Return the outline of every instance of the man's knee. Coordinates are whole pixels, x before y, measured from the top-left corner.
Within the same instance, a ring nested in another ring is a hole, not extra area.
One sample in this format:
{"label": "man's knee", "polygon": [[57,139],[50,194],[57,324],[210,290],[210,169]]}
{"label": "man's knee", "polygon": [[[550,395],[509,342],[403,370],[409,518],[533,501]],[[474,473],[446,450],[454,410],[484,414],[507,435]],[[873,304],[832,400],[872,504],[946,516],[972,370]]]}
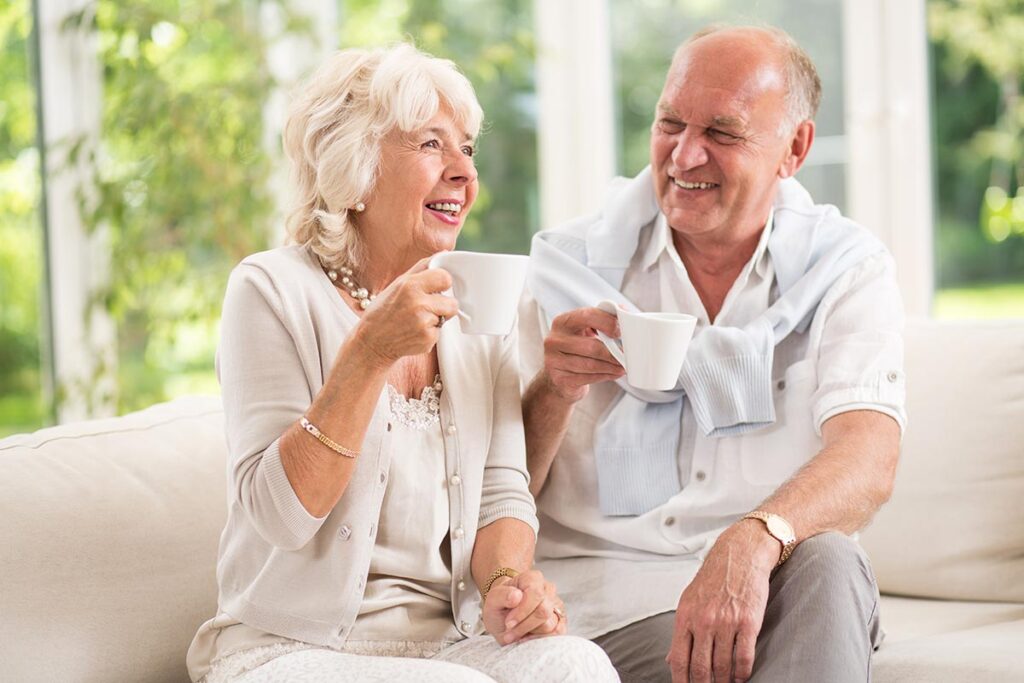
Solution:
{"label": "man's knee", "polygon": [[[824,593],[837,597],[850,594],[850,590],[864,599],[873,601],[877,591],[874,576],[866,554],[857,542],[844,534],[836,532],[827,532],[807,539],[798,545],[789,559],[779,568],[772,580],[777,584],[799,584],[801,592]],[[844,586],[849,590],[836,590]]]}

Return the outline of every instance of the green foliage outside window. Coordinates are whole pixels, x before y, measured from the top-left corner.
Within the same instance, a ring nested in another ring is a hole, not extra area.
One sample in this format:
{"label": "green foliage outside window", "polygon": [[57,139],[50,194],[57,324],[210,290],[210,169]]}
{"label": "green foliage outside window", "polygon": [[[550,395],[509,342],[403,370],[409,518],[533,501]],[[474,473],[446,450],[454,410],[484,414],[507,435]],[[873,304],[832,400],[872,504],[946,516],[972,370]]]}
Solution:
{"label": "green foliage outside window", "polygon": [[39,157],[36,147],[35,103],[29,61],[29,38],[32,24],[29,4],[25,2],[2,2],[0,6],[0,157],[0,435],[34,428],[41,425],[47,414],[42,398],[40,327],[40,291],[42,280],[42,241],[38,207],[40,196]]}
{"label": "green foliage outside window", "polygon": [[135,409],[180,393],[215,389],[211,373],[219,311],[228,272],[243,256],[268,247],[273,207],[268,185],[273,158],[264,145],[263,103],[273,85],[265,61],[267,43],[274,38],[261,32],[257,3],[163,0],[124,3],[114,0],[97,0],[94,18],[84,14],[67,19],[64,30],[77,30],[90,19],[99,39],[99,59],[103,69],[103,114],[100,147],[90,162],[96,201],[81,207],[89,228],[104,227],[109,233],[112,256],[109,288],[99,300],[117,323],[119,411]]}
{"label": "green foliage outside window", "polygon": [[[1024,283],[1024,97],[1024,0],[928,0],[929,27],[932,43],[938,210],[937,240],[937,277],[941,289],[978,283]],[[1005,316],[1020,315],[1024,309],[1023,288],[1003,285],[997,298],[986,287],[973,287],[937,296],[939,310],[967,316],[974,307],[983,315]],[[964,304],[972,291],[978,293],[974,306]],[[998,298],[1005,304],[992,309],[990,303]]]}

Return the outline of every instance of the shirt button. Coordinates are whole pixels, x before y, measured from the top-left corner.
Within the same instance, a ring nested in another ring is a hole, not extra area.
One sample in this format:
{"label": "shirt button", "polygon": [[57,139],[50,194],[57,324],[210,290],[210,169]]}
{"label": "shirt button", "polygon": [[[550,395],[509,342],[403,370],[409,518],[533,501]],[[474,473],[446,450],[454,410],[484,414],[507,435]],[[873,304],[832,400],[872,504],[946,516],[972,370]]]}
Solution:
{"label": "shirt button", "polygon": [[379,480],[382,485],[386,482],[387,475],[385,471],[381,470],[379,474]]}
{"label": "shirt button", "polygon": [[695,473],[695,477],[697,481],[704,481],[706,478],[706,474],[703,470],[699,470]]}
{"label": "shirt button", "polygon": [[369,538],[373,538],[374,537],[375,529],[375,524],[371,524],[369,528]]}
{"label": "shirt button", "polygon": [[457,475],[453,475],[450,479],[450,483],[452,486],[457,487],[461,485],[461,480],[460,476],[456,474]]}
{"label": "shirt button", "polygon": [[673,516],[670,516],[665,518],[663,522],[665,526],[669,527],[673,526],[676,520]]}
{"label": "shirt button", "polygon": [[447,428],[447,433],[451,435],[455,434],[457,430],[456,429],[456,425],[455,427],[454,423],[450,423]]}
{"label": "shirt button", "polygon": [[457,590],[461,591],[465,590],[466,586],[465,582],[461,579],[457,584]]}
{"label": "shirt button", "polygon": [[783,380],[779,380],[776,385],[778,390],[781,391],[785,389],[786,387],[786,383],[784,379]]}
{"label": "shirt button", "polygon": [[346,541],[350,538],[351,534],[351,528],[347,525],[342,525],[339,530],[338,534],[341,539]]}
{"label": "shirt button", "polygon": [[890,371],[887,375],[887,380],[892,383],[896,382],[898,378],[898,374],[894,371]]}
{"label": "shirt button", "polygon": [[392,423],[390,422],[388,422],[386,426],[386,430],[389,432],[392,431]]}
{"label": "shirt button", "polygon": [[460,539],[464,536],[464,532],[463,527],[459,526],[454,530],[454,534],[455,538]]}

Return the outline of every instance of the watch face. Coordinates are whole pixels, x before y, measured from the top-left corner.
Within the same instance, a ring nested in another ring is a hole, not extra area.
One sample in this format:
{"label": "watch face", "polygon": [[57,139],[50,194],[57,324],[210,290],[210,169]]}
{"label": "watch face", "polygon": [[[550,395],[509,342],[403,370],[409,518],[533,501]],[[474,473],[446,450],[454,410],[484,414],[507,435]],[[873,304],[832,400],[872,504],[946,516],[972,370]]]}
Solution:
{"label": "watch face", "polygon": [[788,542],[793,539],[795,535],[793,530],[787,522],[777,515],[771,515],[766,523],[768,529],[771,534],[784,542]]}

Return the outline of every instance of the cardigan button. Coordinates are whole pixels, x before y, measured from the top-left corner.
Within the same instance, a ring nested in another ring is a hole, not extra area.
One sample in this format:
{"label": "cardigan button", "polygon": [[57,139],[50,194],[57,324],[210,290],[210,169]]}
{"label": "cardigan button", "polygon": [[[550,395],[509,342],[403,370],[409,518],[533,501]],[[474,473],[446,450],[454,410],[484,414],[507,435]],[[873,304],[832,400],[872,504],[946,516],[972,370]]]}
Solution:
{"label": "cardigan button", "polygon": [[471,628],[471,624],[469,624],[469,622],[464,621],[462,622],[461,623],[461,627],[464,632],[469,632]]}
{"label": "cardigan button", "polygon": [[457,590],[462,591],[466,589],[466,585],[464,581],[460,580],[457,584]]}
{"label": "cardigan button", "polygon": [[455,425],[452,423],[448,425],[447,429],[447,433],[451,435],[455,434],[457,430]]}
{"label": "cardigan button", "polygon": [[464,537],[464,532],[463,527],[459,526],[454,531],[454,535],[456,539],[460,539]]}
{"label": "cardigan button", "polygon": [[455,487],[461,486],[461,477],[457,474],[450,477],[450,484]]}

